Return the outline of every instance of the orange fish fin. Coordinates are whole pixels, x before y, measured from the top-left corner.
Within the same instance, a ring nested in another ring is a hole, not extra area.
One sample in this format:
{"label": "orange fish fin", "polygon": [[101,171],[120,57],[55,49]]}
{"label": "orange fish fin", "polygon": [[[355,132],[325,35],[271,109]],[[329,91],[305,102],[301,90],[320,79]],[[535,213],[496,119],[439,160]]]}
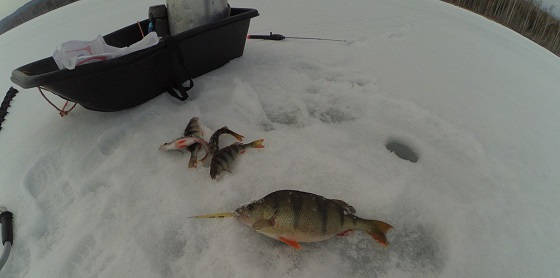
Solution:
{"label": "orange fish fin", "polygon": [[384,246],[388,246],[388,242],[386,237],[386,233],[392,228],[394,228],[392,226],[384,222],[375,220],[372,220],[373,225],[373,229],[370,231],[368,231],[368,235],[369,234],[378,242]]}
{"label": "orange fish fin", "polygon": [[347,230],[337,234],[337,236],[341,236],[340,237],[349,235],[350,234],[354,231],[350,229],[348,230]]}
{"label": "orange fish fin", "polygon": [[375,220],[373,220],[374,224],[378,230],[379,230],[384,234],[388,232],[388,231],[394,227],[391,225],[381,221]]}
{"label": "orange fish fin", "polygon": [[263,141],[264,143],[264,139],[259,139],[257,140],[256,140],[248,144],[253,148],[264,148]]}
{"label": "orange fish fin", "polygon": [[296,241],[287,239],[283,237],[278,237],[278,241],[279,240],[292,247],[299,250],[301,248],[300,244]]}
{"label": "orange fish fin", "polygon": [[376,233],[370,232],[372,233],[369,233],[373,238],[375,240],[379,243],[386,247],[388,246],[388,242],[385,235],[380,233]]}

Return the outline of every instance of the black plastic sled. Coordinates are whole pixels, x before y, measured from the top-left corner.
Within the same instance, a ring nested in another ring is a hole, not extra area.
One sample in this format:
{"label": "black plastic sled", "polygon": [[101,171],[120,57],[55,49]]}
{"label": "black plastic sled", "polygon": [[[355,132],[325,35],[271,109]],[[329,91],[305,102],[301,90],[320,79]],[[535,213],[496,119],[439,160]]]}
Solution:
{"label": "black plastic sled", "polygon": [[[192,87],[192,79],[222,66],[232,59],[242,56],[249,26],[250,19],[259,15],[257,10],[251,9],[232,8],[230,16],[220,21],[195,28],[173,36],[165,37],[155,46],[113,59],[79,66],[72,70],[59,70],[53,58],[49,57],[17,68],[12,73],[11,80],[23,88],[39,87],[44,88],[69,101],[78,103],[87,109],[106,112],[126,109],[143,103],[166,91],[184,101],[188,96],[186,91]],[[128,46],[142,39],[143,34],[147,33],[149,20],[144,20],[104,36],[106,43],[116,47]],[[189,80],[187,87],[182,85]]]}

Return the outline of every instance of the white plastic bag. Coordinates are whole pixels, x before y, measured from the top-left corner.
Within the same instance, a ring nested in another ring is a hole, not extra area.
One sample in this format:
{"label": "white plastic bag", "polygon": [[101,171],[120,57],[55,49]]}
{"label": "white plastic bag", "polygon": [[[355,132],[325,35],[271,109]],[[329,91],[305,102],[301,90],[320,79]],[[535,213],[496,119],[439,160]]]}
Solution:
{"label": "white plastic bag", "polygon": [[229,16],[230,10],[227,0],[166,0],[169,25],[171,36],[180,33],[202,25],[218,21],[223,18]]}
{"label": "white plastic bag", "polygon": [[151,32],[141,40],[128,47],[122,48],[114,47],[106,44],[102,36],[98,36],[95,40],[89,41],[69,41],[64,43],[53,53],[53,57],[59,69],[67,69],[71,70],[78,66],[85,64],[111,59],[132,53],[133,52],[148,48],[155,45],[159,42],[159,38],[155,32]]}

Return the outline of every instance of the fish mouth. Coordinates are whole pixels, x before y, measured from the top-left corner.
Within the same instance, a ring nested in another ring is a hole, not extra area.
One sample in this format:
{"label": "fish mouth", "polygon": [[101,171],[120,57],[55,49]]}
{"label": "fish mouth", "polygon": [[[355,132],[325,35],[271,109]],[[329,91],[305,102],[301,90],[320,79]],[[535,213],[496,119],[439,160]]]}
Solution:
{"label": "fish mouth", "polygon": [[166,151],[170,149],[170,145],[169,143],[166,143],[162,144],[159,148],[160,151]]}
{"label": "fish mouth", "polygon": [[241,223],[248,226],[251,226],[257,221],[251,217],[246,213],[240,212],[234,212],[235,216],[236,214],[236,219]]}
{"label": "fish mouth", "polygon": [[243,208],[239,208],[233,212],[233,215],[242,223],[249,225],[248,223],[250,222],[249,216],[245,213],[243,213]]}
{"label": "fish mouth", "polygon": [[243,216],[243,207],[236,209],[233,213],[236,217],[240,217]]}

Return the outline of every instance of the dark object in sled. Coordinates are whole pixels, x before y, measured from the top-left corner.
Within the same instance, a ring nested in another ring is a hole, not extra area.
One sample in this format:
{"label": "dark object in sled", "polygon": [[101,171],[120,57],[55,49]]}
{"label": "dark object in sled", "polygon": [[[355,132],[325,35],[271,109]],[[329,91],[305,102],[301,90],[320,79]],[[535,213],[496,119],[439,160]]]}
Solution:
{"label": "dark object in sled", "polygon": [[[220,67],[232,59],[242,56],[251,17],[258,17],[258,10],[252,9],[232,8],[230,16],[218,22],[205,25],[162,39],[158,45],[117,58],[105,61],[82,65],[72,70],[59,70],[53,58],[49,57],[18,68],[12,72],[11,80],[24,88],[42,87],[69,101],[76,102],[88,109],[100,111],[117,111],[138,105],[166,91],[183,101],[187,97],[186,92],[189,88],[182,85],[185,81],[191,81],[188,86],[192,86],[192,79]],[[118,47],[128,46],[142,39],[142,35],[136,23],[104,36],[105,41],[110,45]],[[147,34],[149,19],[139,23],[143,32]]]}
{"label": "dark object in sled", "polygon": [[161,37],[170,35],[168,20],[167,9],[165,5],[159,5],[155,6],[151,6],[149,9],[149,17],[150,23],[154,29],[157,34]]}

